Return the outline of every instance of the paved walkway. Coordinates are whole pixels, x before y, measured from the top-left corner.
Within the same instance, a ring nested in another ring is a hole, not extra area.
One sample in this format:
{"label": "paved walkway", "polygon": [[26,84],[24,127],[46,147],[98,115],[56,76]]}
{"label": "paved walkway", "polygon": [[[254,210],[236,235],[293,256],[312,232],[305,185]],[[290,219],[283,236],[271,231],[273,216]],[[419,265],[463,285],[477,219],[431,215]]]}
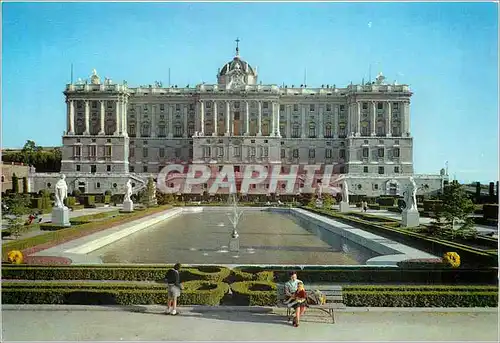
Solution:
{"label": "paved walkway", "polygon": [[3,325],[3,340],[8,341],[18,340],[57,341],[156,341],[160,340],[171,341],[262,341],[266,340],[285,341],[480,341],[498,341],[498,315],[495,309],[484,310],[464,309],[457,311],[446,309],[420,311],[416,309],[380,309],[355,311],[347,310],[336,315],[336,324],[331,324],[326,316],[319,311],[309,310],[298,328],[294,328],[285,321],[281,313],[274,313],[273,309],[263,309],[252,311],[245,311],[220,308],[181,308],[182,314],[176,317],[164,315],[164,306],[139,306],[107,308],[94,306],[26,305],[22,306],[4,305],[2,309]]}

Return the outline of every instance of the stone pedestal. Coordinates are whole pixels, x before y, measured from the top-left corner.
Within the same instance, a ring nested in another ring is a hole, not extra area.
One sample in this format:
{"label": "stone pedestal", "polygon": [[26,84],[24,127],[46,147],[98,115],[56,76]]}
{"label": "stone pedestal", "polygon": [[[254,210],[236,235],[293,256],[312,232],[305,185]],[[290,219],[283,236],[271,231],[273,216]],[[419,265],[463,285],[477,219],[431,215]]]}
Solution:
{"label": "stone pedestal", "polygon": [[51,221],[53,225],[63,227],[67,227],[71,226],[69,219],[69,209],[66,207],[61,208],[59,207],[55,207],[52,211],[52,216]]}
{"label": "stone pedestal", "polygon": [[234,252],[239,252],[240,248],[239,236],[238,238],[235,238],[231,237],[229,243],[229,251]]}
{"label": "stone pedestal", "polygon": [[418,210],[406,210],[406,209],[402,211],[402,226],[405,227],[418,227],[420,223],[419,222],[419,214]]}
{"label": "stone pedestal", "polygon": [[349,203],[342,201],[341,201],[339,205],[339,208],[340,212],[349,212],[350,210],[350,208]]}
{"label": "stone pedestal", "polygon": [[133,212],[133,202],[131,200],[127,200],[123,202],[123,212]]}

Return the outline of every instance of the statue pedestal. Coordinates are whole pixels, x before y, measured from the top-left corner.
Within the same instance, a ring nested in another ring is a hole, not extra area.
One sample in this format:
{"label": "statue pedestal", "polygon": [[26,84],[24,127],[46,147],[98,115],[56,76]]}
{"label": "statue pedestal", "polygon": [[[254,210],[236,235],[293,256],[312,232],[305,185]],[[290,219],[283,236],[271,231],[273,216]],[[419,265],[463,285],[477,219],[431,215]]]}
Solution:
{"label": "statue pedestal", "polygon": [[349,203],[342,201],[341,201],[339,205],[339,208],[340,212],[349,212],[350,210],[350,208]]}
{"label": "statue pedestal", "polygon": [[402,226],[405,227],[418,227],[420,223],[419,222],[419,214],[418,210],[412,209],[413,210],[408,210],[404,209],[402,213]]}
{"label": "statue pedestal", "polygon": [[130,200],[125,200],[123,203],[123,212],[133,212],[134,208],[133,206],[133,202]]}
{"label": "statue pedestal", "polygon": [[69,209],[66,207],[61,208],[59,207],[54,207],[52,211],[51,218],[52,216],[51,221],[53,225],[63,227],[67,227],[71,226],[69,219]]}
{"label": "statue pedestal", "polygon": [[239,237],[235,238],[231,237],[229,243],[229,251],[234,252],[239,252],[240,248],[240,246]]}

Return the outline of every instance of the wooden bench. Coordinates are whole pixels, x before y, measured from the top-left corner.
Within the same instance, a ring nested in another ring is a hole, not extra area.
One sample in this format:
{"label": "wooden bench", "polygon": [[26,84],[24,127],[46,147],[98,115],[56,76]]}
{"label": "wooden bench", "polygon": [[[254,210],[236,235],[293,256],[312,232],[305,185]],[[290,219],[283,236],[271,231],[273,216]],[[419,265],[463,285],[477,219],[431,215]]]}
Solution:
{"label": "wooden bench", "polygon": [[[332,322],[335,323],[335,311],[345,309],[346,307],[343,301],[342,287],[337,285],[319,284],[308,284],[310,285],[305,285],[308,296],[312,294],[315,290],[319,290],[325,295],[326,299],[326,303],[323,305],[307,305],[311,309],[317,309],[322,311],[328,314],[332,318]],[[277,291],[278,307],[287,307],[287,320],[291,322],[293,315],[295,309],[288,307],[284,304],[285,297],[284,290],[284,284],[279,284],[277,287]]]}

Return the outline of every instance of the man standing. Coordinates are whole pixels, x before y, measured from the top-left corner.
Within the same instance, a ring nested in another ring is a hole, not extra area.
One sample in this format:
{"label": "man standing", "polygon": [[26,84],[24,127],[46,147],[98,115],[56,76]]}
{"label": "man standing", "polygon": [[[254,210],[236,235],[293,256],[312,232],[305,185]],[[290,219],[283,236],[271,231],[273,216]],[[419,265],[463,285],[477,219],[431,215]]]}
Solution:
{"label": "man standing", "polygon": [[166,280],[168,292],[168,307],[167,314],[176,315],[178,314],[177,309],[176,311],[177,305],[177,298],[180,296],[182,287],[180,280],[179,270],[181,266],[179,262],[174,265],[174,268],[169,270],[166,275]]}

